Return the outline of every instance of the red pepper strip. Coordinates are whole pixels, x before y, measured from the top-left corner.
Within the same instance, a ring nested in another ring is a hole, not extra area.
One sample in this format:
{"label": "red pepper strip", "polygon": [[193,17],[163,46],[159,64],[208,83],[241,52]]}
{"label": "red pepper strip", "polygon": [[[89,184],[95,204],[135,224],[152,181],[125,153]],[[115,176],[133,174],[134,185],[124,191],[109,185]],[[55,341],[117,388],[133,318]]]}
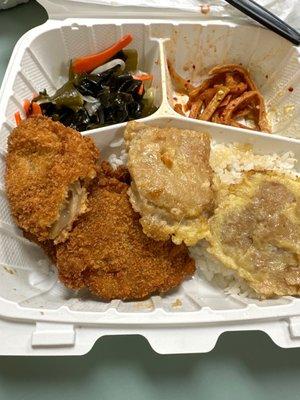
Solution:
{"label": "red pepper strip", "polygon": [[14,115],[16,124],[17,126],[20,125],[21,121],[21,117],[20,112],[16,112]]}
{"label": "red pepper strip", "polygon": [[144,87],[143,82],[138,89],[137,94],[138,92],[138,95],[142,96],[144,92]]}
{"label": "red pepper strip", "polygon": [[153,79],[153,75],[151,74],[141,74],[139,75],[133,75],[133,77],[134,79],[144,81],[151,80]]}
{"label": "red pepper strip", "polygon": [[72,62],[73,72],[78,73],[90,72],[110,59],[117,53],[130,44],[133,39],[132,34],[127,34],[112,46],[102,52],[77,58]]}
{"label": "red pepper strip", "polygon": [[32,102],[32,115],[42,115],[42,110],[39,104],[35,102]]}
{"label": "red pepper strip", "polygon": [[31,104],[30,100],[26,99],[25,99],[23,103],[23,108],[25,113],[27,117],[29,116],[29,112]]}

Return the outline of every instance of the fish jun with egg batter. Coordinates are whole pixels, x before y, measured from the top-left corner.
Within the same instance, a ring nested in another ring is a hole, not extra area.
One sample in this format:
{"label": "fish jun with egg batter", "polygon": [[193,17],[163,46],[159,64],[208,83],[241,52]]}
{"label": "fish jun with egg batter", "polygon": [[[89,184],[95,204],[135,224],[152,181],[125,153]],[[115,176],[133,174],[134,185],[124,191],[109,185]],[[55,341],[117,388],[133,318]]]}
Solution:
{"label": "fish jun with egg batter", "polygon": [[209,164],[210,148],[210,139],[209,135],[191,130],[183,130],[171,127],[167,128],[160,128],[134,122],[127,124],[124,136],[128,153],[128,166],[132,179],[130,191],[130,200],[135,210],[141,214],[140,220],[144,233],[157,240],[167,240],[170,236],[175,244],[183,242],[188,245],[192,245],[204,237],[207,229],[207,220],[213,208],[214,195],[212,189],[212,171]]}
{"label": "fish jun with egg batter", "polygon": [[224,266],[233,270],[262,298],[287,295],[300,295],[300,178],[294,177],[269,171],[264,173],[260,172],[248,172],[242,182],[221,190],[216,210],[209,222],[210,231],[207,239],[210,244],[208,251],[224,264]]}

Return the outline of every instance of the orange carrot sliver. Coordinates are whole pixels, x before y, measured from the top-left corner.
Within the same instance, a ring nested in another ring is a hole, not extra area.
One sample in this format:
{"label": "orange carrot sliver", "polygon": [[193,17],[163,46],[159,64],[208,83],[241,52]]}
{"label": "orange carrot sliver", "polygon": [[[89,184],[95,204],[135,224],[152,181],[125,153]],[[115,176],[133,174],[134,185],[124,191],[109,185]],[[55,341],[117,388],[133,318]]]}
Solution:
{"label": "orange carrot sliver", "polygon": [[32,114],[35,115],[40,115],[42,114],[42,110],[39,104],[35,102],[33,102],[32,105]]}
{"label": "orange carrot sliver", "polygon": [[98,53],[77,58],[73,61],[72,65],[74,73],[79,73],[90,72],[110,59],[117,53],[130,44],[133,39],[132,34],[127,34],[118,41],[113,45],[107,49]]}
{"label": "orange carrot sliver", "polygon": [[139,88],[137,93],[141,96],[142,96],[144,91],[144,87],[143,83],[142,83]]}
{"label": "orange carrot sliver", "polygon": [[21,121],[21,117],[20,112],[16,112],[14,115],[16,124],[17,126],[20,125]]}
{"label": "orange carrot sliver", "polygon": [[133,77],[134,79],[144,81],[151,80],[153,79],[153,75],[151,74],[141,74],[139,75],[133,75]]}
{"label": "orange carrot sliver", "polygon": [[29,114],[29,112],[31,104],[30,100],[26,99],[25,99],[23,103],[23,108],[26,115],[27,117]]}

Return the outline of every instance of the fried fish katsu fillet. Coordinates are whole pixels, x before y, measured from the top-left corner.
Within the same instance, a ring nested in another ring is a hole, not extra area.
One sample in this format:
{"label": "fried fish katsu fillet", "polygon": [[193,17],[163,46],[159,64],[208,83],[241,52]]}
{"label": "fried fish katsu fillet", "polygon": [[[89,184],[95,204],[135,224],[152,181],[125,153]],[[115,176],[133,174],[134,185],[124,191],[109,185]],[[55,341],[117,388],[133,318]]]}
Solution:
{"label": "fried fish katsu fillet", "polygon": [[83,137],[80,133],[48,118],[40,116],[24,120],[18,127],[13,130],[8,139],[8,152],[6,160],[6,174],[5,178],[6,190],[12,213],[18,226],[23,230],[34,236],[36,240],[41,241],[53,240],[57,243],[65,240],[74,220],[81,214],[86,211],[87,193],[87,188],[97,173],[99,153],[92,139]]}
{"label": "fried fish katsu fillet", "polygon": [[207,218],[213,206],[212,171],[209,164],[210,150],[210,138],[207,134],[194,131],[172,128],[158,128],[130,121],[127,125],[124,136],[128,153],[128,167],[132,180],[130,191],[130,200],[135,210],[141,214],[140,222],[143,228],[144,233],[155,240],[167,240],[170,236],[176,245],[184,242],[188,245],[193,245],[207,233]]}
{"label": "fried fish katsu fillet", "polygon": [[289,295],[300,295],[300,179],[273,172],[257,173],[252,172],[248,174],[241,183],[231,186],[220,195],[220,201],[214,215],[210,220],[210,233],[208,237],[211,247],[207,250],[220,260],[227,267],[236,271],[261,298]]}
{"label": "fried fish katsu fillet", "polygon": [[99,179],[99,184],[94,186],[89,198],[89,211],[80,218],[69,236],[69,240],[57,246],[57,265],[61,281],[69,288],[76,289],[86,287],[94,294],[105,300],[119,299],[126,300],[136,300],[145,298],[155,293],[164,293],[177,286],[188,276],[193,274],[195,270],[195,263],[189,256],[185,245],[176,246],[171,241],[163,242],[157,242],[147,237],[142,231],[139,221],[139,215],[133,211],[127,195],[128,185],[114,178],[102,176]]}

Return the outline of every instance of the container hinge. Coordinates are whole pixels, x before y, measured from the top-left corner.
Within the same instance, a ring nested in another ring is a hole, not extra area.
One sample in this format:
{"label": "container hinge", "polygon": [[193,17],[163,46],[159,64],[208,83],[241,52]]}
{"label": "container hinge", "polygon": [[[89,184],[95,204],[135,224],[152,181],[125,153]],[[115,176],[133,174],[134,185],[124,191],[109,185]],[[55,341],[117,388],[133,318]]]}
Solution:
{"label": "container hinge", "polygon": [[295,338],[299,338],[300,336],[300,316],[293,316],[295,317],[290,317],[289,322],[290,320],[289,328],[291,337]]}
{"label": "container hinge", "polygon": [[75,343],[75,333],[74,326],[71,324],[54,323],[46,322],[37,322],[35,331],[32,334],[32,338],[31,343],[33,347],[49,347],[47,346],[56,347],[73,346]]}

